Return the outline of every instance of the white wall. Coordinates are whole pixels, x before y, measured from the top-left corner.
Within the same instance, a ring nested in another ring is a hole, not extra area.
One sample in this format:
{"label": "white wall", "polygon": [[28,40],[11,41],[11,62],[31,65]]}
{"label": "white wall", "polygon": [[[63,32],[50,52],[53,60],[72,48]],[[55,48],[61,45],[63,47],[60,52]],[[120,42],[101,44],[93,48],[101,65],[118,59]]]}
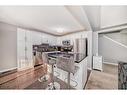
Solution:
{"label": "white wall", "polygon": [[93,38],[93,37],[92,33],[94,32],[90,31],[88,33],[88,68],[91,69],[92,69],[92,59],[93,51],[92,44],[93,40],[92,42]]}
{"label": "white wall", "polygon": [[17,50],[16,52],[17,48],[17,28],[14,26],[0,22],[0,72],[5,71],[9,69],[13,69],[17,67]]}
{"label": "white wall", "polygon": [[98,32],[93,32],[93,37],[92,42],[93,40],[92,44],[93,43],[92,47],[93,51],[93,55],[97,55],[98,53]]}
{"label": "white wall", "polygon": [[111,27],[112,26],[124,24],[127,24],[127,6],[101,6],[101,28]]}

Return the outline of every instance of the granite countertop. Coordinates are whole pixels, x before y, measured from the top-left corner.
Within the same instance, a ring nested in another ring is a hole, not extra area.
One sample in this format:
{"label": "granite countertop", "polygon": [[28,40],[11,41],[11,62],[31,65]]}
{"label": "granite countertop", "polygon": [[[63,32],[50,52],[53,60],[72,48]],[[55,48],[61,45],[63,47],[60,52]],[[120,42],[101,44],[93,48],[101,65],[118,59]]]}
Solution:
{"label": "granite countertop", "polygon": [[64,57],[71,58],[71,57],[75,59],[73,60],[77,63],[80,63],[85,57],[86,59],[86,55],[81,53],[73,53],[59,52],[49,52],[48,55],[50,57],[56,58],[59,57]]}
{"label": "granite countertop", "polygon": [[121,62],[120,60],[119,65],[119,66],[123,68],[124,71],[126,71],[125,73],[127,73],[127,66],[127,62]]}

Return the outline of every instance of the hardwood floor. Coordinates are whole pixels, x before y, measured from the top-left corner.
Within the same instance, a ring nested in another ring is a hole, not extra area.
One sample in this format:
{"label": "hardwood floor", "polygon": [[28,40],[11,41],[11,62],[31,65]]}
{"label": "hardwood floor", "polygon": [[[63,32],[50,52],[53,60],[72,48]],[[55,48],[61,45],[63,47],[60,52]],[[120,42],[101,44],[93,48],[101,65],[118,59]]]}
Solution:
{"label": "hardwood floor", "polygon": [[[45,89],[47,85],[47,84],[51,82],[51,80],[52,76],[48,81],[44,83],[40,83],[38,80],[38,78],[42,76],[47,73],[47,67],[45,66],[38,66],[33,69],[30,69],[22,71],[17,72],[12,74],[1,77],[0,78],[0,89]],[[92,70],[92,73],[89,69],[88,72],[88,77],[87,75],[88,80],[86,84],[86,87],[83,89],[117,89],[118,79],[117,74],[118,76],[118,66],[111,65],[107,64],[103,64],[103,72]],[[55,78],[56,81],[60,83],[61,87],[61,89],[67,89],[67,85],[68,86],[66,83],[59,79]],[[50,75],[51,77],[51,74]]]}
{"label": "hardwood floor", "polygon": [[[14,73],[0,78],[0,89],[45,89],[46,85],[51,82],[52,77],[51,79],[50,77],[50,80],[45,83],[40,83],[38,80],[38,78],[44,75],[45,73],[46,75],[46,67],[39,66],[34,69],[31,69],[27,70]],[[61,86],[61,89],[67,89],[68,85],[66,83],[59,79],[55,78],[55,81],[56,79],[58,83],[59,82]],[[51,74],[50,75],[51,77]],[[72,90],[72,87],[71,88]]]}
{"label": "hardwood floor", "polygon": [[69,88],[68,87],[69,85],[63,81],[55,77],[53,79],[52,74],[48,74],[50,75],[50,79],[48,81],[44,82],[39,82],[38,80],[36,81],[32,84],[25,88],[26,89],[46,89],[49,83],[50,84],[52,81],[52,79],[56,80],[53,82],[56,82],[60,84],[60,89],[64,89],[65,90],[66,89],[75,89],[70,86]]}
{"label": "hardwood floor", "polygon": [[19,72],[12,74],[9,75],[4,77],[0,78],[0,89],[24,89],[25,88],[36,81],[39,77],[43,76],[46,72],[46,69],[43,67],[41,66],[34,69],[31,69]]}

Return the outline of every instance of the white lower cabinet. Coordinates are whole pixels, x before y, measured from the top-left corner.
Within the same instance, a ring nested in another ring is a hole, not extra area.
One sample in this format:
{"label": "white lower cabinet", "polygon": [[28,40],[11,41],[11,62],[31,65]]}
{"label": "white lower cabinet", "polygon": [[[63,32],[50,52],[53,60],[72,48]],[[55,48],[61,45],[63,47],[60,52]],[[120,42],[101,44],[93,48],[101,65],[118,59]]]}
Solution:
{"label": "white lower cabinet", "polygon": [[93,56],[93,69],[100,70],[102,71],[103,70],[102,67],[102,56]]}
{"label": "white lower cabinet", "polygon": [[[78,65],[79,68],[75,74],[73,75],[72,73],[70,77],[71,78],[70,83],[70,85],[76,89],[83,89],[87,80],[87,58],[86,58],[79,63],[75,63],[77,67]],[[67,72],[57,68],[55,68],[55,71],[59,73],[59,74],[59,76],[57,76],[58,74],[56,73],[55,72],[55,77],[56,75],[57,77],[58,78],[66,82],[67,84],[68,73]]]}
{"label": "white lower cabinet", "polygon": [[88,69],[87,71],[88,67],[87,69],[88,66],[87,65],[88,61],[87,63],[87,57],[84,61],[83,59],[83,65],[84,63],[83,68],[83,73],[82,77],[83,75],[82,80],[83,80],[82,83],[82,87],[83,89],[86,84],[87,78],[88,75],[87,74]]}

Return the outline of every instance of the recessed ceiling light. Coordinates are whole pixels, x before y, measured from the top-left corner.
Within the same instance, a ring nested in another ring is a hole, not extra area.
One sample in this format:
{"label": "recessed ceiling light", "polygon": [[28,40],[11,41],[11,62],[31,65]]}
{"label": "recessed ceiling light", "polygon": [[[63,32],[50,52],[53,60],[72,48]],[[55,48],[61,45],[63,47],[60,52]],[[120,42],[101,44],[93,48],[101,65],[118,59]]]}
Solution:
{"label": "recessed ceiling light", "polygon": [[65,29],[61,28],[57,28],[57,32],[59,33],[63,33],[64,31],[63,30]]}

